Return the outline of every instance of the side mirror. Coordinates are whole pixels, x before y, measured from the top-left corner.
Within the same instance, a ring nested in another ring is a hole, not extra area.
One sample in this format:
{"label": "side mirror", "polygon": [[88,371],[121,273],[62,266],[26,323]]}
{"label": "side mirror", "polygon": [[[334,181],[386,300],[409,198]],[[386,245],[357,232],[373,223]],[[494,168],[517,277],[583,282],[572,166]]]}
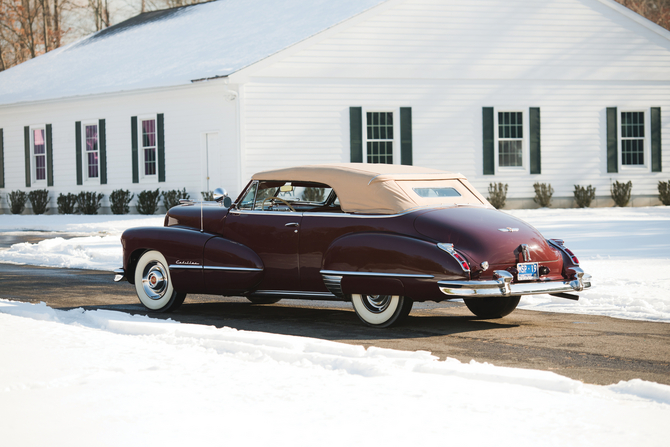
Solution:
{"label": "side mirror", "polygon": [[213,200],[217,202],[222,202],[227,196],[228,198],[228,194],[226,190],[222,188],[216,188],[213,192]]}
{"label": "side mirror", "polygon": [[232,204],[232,200],[228,195],[227,191],[225,189],[221,188],[216,188],[213,192],[213,200],[219,203],[223,203],[224,206],[228,208]]}

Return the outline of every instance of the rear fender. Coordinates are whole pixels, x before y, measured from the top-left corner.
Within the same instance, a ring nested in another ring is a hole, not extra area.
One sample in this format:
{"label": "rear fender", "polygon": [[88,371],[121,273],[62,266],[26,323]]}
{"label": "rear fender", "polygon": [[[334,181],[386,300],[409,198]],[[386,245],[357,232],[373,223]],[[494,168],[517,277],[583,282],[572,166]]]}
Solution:
{"label": "rear fender", "polygon": [[[423,300],[441,297],[438,289],[435,285],[436,281],[444,279],[469,279],[468,275],[464,273],[458,262],[432,242],[391,233],[358,233],[344,236],[333,242],[325,254],[322,273],[328,288],[336,294],[346,295],[354,293],[369,294],[384,294],[409,296],[416,300]],[[341,289],[337,289],[338,282]]]}

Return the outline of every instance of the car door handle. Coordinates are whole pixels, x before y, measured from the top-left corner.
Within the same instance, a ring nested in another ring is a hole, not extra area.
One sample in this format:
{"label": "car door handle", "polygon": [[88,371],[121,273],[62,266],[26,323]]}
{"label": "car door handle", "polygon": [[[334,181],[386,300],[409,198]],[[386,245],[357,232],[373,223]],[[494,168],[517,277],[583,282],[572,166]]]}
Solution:
{"label": "car door handle", "polygon": [[290,222],[285,224],[286,227],[298,227],[299,225],[299,223],[297,222]]}

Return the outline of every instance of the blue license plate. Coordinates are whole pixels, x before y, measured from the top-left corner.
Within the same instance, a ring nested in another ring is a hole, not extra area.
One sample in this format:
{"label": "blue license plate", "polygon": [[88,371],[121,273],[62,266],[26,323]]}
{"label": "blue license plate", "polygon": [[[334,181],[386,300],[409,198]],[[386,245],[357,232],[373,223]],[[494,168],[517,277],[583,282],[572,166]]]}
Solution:
{"label": "blue license plate", "polygon": [[536,280],[540,279],[539,278],[539,274],[538,263],[517,263],[518,277],[518,281]]}

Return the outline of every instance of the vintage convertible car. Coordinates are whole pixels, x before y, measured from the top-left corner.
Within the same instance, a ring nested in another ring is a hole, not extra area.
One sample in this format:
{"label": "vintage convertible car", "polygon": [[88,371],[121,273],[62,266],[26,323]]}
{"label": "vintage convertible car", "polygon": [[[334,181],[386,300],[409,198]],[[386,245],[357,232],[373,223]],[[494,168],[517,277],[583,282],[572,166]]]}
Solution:
{"label": "vintage convertible car", "polygon": [[574,293],[590,287],[590,277],[583,272],[575,255],[559,239],[547,240],[530,225],[492,207],[461,175],[428,168],[379,164],[333,164],[273,170],[255,174],[234,204],[219,194],[215,203],[187,203],[168,210],[163,227],[135,227],[122,233],[123,268],[116,271],[115,281],[126,279],[134,285],[141,303],[152,311],[172,311],[182,304],[187,293],[245,296],[253,303],[270,304],[284,298],[325,299],[351,301],[358,317],[369,326],[386,327],[408,316],[414,301],[440,301],[460,298],[475,315],[484,318],[501,318],[514,310],[523,294],[547,294],[576,300]]}

